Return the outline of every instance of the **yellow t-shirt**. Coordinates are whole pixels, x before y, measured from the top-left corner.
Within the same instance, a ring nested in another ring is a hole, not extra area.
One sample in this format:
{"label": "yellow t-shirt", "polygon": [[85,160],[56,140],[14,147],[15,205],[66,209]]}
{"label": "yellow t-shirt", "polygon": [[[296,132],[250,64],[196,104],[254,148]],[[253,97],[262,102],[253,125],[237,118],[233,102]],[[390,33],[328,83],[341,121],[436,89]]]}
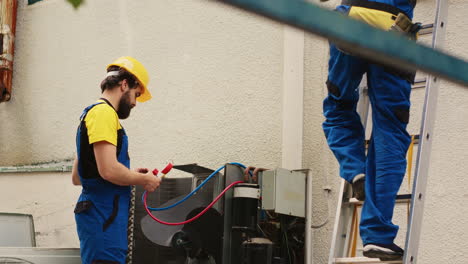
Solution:
{"label": "yellow t-shirt", "polygon": [[117,131],[122,128],[120,124],[118,116],[114,108],[109,105],[104,101],[100,99],[98,102],[104,102],[97,105],[90,109],[84,120],[86,124],[88,135],[89,141],[89,145],[100,141],[106,141],[116,146],[117,146],[117,139],[118,135]]}

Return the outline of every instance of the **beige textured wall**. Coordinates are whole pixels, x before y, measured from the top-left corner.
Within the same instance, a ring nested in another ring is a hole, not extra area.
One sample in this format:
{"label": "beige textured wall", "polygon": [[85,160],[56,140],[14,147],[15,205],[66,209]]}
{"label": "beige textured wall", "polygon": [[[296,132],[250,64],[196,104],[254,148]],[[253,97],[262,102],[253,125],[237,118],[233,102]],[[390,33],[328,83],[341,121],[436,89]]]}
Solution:
{"label": "beige textured wall", "polygon": [[[104,74],[104,66],[117,56],[129,54],[141,60],[151,72],[151,87],[155,98],[148,103],[139,105],[123,124],[130,136],[130,152],[134,166],[162,166],[166,160],[172,159],[178,164],[195,162],[215,169],[229,160],[268,167],[277,167],[281,165],[283,63],[288,55],[283,53],[283,28],[277,24],[207,0],[144,1],[112,0],[89,1],[75,12],[64,0],[45,0],[39,4],[28,6],[20,0],[18,19],[13,96],[12,101],[0,105],[0,119],[5,120],[0,127],[0,166],[35,163],[70,158],[74,155],[74,135],[78,117],[83,107],[99,96],[98,85]],[[464,218],[468,211],[465,205],[468,201],[464,183],[468,144],[464,139],[468,132],[468,90],[444,81],[440,93],[420,250],[419,263],[464,263],[468,250],[465,246],[468,236],[468,222]],[[327,75],[328,47],[325,40],[306,34],[304,45],[304,110],[303,167],[312,169],[314,176],[314,224],[320,224],[329,217],[329,223],[314,232],[314,263],[327,263],[339,184],[337,163],[327,146],[321,129],[322,117],[322,101],[326,93],[325,82]],[[0,211],[30,213],[34,215],[39,246],[77,246],[72,209],[80,188],[72,187],[67,173],[17,174],[0,174]],[[447,38],[447,51],[468,59],[466,47],[468,32],[462,29],[467,22],[468,3],[463,0],[451,0]],[[424,91],[415,90],[412,97],[413,103],[410,132],[417,135]],[[416,18],[427,23],[433,11],[433,0],[425,0],[417,7]],[[398,208],[395,221],[402,227],[397,243],[404,243],[406,209]],[[325,186],[333,188],[329,196],[322,190]],[[326,6],[332,8],[338,1],[329,1]]]}

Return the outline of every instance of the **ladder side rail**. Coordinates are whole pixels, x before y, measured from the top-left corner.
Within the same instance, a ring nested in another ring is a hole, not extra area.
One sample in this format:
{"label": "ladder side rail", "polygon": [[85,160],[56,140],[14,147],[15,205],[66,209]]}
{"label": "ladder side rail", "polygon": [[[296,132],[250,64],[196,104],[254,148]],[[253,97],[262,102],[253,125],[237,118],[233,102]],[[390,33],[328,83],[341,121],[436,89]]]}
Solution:
{"label": "ladder side rail", "polygon": [[[405,254],[403,258],[405,264],[413,264],[417,263],[418,246],[420,239],[423,210],[426,193],[426,189],[428,176],[433,135],[432,136],[435,120],[438,92],[440,80],[434,76],[428,76],[422,119],[420,134],[420,139],[416,164],[411,204],[410,218],[408,222],[408,229],[406,239]],[[445,38],[448,10],[448,5],[446,0],[437,0],[437,8],[432,47],[435,48],[442,48]]]}

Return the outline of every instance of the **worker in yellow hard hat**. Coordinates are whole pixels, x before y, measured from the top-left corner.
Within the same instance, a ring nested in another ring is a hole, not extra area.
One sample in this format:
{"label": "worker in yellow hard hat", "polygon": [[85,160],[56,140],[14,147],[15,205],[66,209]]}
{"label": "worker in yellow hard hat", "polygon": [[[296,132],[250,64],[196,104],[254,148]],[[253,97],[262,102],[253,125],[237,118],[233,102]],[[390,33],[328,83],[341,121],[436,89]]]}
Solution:
{"label": "worker in yellow hard hat", "polygon": [[146,168],[139,168],[135,170],[130,170],[130,161],[128,153],[128,138],[119,120],[129,117],[131,109],[136,106],[136,102],[144,102],[152,98],[148,88],[149,77],[146,69],[140,62],[131,57],[122,57],[107,66],[107,73],[101,84],[102,96],[97,102],[85,108],[81,116],[76,138],[77,155],[72,170],[72,182],[76,185],[82,185],[82,191],[74,211],[78,234],[80,241],[80,251],[83,264],[111,263],[124,264],[128,246],[127,237],[128,217],[131,194],[131,185],[142,185],[147,192],[152,192],[159,187],[161,180],[155,176]]}
{"label": "worker in yellow hard hat", "polygon": [[[411,85],[414,81],[415,72],[395,67],[382,66],[366,59],[355,56],[335,43],[330,43],[330,52],[327,85],[328,94],[323,103],[324,122],[323,129],[329,146],[340,164],[340,176],[352,186],[354,198],[364,202],[362,207],[360,221],[360,236],[362,240],[364,256],[384,261],[401,260],[405,251],[394,243],[399,227],[392,222],[393,213],[397,194],[405,174],[406,165],[406,153],[411,140],[406,128],[409,122]],[[342,0],[336,11],[351,18],[359,20],[377,28],[398,33],[411,39],[415,39],[420,28],[420,23],[412,23],[412,17],[417,0]],[[365,131],[357,110],[359,98],[359,85],[365,73],[367,77],[367,91],[372,112],[372,131],[367,151],[365,143]]]}

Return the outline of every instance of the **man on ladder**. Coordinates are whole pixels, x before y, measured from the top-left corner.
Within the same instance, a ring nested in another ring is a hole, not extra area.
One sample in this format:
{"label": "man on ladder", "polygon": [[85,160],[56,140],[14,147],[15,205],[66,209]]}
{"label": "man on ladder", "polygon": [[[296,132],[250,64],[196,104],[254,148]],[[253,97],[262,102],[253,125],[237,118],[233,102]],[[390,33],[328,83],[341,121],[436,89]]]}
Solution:
{"label": "man on ladder", "polygon": [[[340,176],[352,185],[354,198],[364,202],[361,215],[360,232],[364,247],[363,256],[386,260],[398,260],[403,256],[403,250],[393,243],[398,231],[398,226],[392,223],[392,219],[396,196],[404,177],[406,166],[406,152],[410,143],[410,137],[406,129],[409,118],[411,84],[414,80],[414,73],[382,66],[352,55],[342,50],[334,44],[330,43],[329,73],[327,82],[328,94],[323,104],[324,115],[326,119],[322,125],[329,145],[340,165]],[[420,26],[411,22],[416,0],[344,0],[335,10],[339,12],[384,30],[395,30],[414,39]],[[356,109],[359,97],[358,87],[365,72],[367,75],[368,94],[372,107],[372,133],[367,154],[365,148],[365,132]]]}

